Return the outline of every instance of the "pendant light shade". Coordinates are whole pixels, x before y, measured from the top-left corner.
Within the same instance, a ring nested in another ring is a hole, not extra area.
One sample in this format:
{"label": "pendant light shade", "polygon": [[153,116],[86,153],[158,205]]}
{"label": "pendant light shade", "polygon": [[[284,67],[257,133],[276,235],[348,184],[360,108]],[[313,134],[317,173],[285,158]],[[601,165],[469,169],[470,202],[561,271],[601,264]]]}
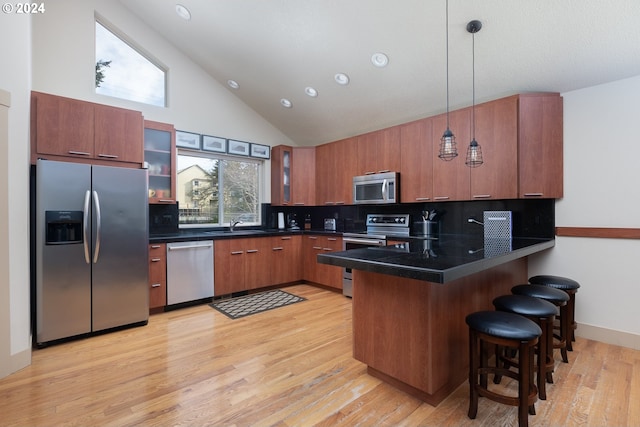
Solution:
{"label": "pendant light shade", "polygon": [[470,167],[474,168],[483,164],[483,158],[481,148],[475,138],[475,35],[482,27],[482,22],[475,20],[469,22],[467,26],[467,31],[472,34],[472,111],[472,139],[467,150],[465,164]]}
{"label": "pendant light shade", "polygon": [[448,0],[446,2],[446,86],[447,108],[446,112],[447,116],[447,127],[441,138],[438,157],[443,160],[449,161],[458,156],[456,140],[455,136],[449,127],[449,59],[448,26]]}

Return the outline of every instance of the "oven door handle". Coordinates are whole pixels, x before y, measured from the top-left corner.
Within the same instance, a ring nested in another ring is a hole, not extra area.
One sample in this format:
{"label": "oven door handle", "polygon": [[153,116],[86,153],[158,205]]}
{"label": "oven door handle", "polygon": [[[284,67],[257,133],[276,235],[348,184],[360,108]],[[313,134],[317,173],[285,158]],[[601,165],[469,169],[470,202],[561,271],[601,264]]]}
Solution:
{"label": "oven door handle", "polygon": [[386,240],[377,239],[355,238],[343,237],[343,243],[351,243],[364,245],[385,246],[386,246]]}

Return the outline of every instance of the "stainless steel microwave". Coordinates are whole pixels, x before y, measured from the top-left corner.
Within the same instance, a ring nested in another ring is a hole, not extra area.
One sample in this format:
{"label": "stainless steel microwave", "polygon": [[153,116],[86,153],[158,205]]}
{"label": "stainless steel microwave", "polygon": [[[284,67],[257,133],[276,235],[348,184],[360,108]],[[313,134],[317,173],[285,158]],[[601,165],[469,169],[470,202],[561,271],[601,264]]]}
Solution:
{"label": "stainless steel microwave", "polygon": [[372,174],[361,176],[357,176],[353,178],[353,198],[354,204],[384,204],[399,203],[399,173],[395,172],[386,172],[384,173]]}

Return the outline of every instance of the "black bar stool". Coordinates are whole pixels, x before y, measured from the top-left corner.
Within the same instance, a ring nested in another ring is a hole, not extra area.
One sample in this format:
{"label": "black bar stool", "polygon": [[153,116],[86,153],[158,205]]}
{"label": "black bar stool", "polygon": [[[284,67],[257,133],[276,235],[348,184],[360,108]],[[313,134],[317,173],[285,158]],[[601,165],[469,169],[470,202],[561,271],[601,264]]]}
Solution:
{"label": "black bar stool", "polygon": [[[534,348],[538,342],[542,332],[539,326],[534,322],[522,316],[512,313],[496,311],[482,311],[470,314],[466,318],[466,322],[469,327],[469,343],[470,363],[469,374],[470,400],[468,417],[474,420],[477,414],[479,396],[483,396],[500,403],[518,407],[518,422],[520,427],[528,427],[528,414],[535,414],[534,404],[537,399],[538,392],[533,380],[534,362]],[[495,367],[489,366],[487,346],[492,344],[518,350],[518,368],[517,372],[502,367],[497,363]],[[488,374],[508,376],[518,381],[518,397],[500,394],[495,391],[489,390],[487,379]]]}
{"label": "black bar stool", "polygon": [[570,329],[568,307],[569,296],[563,291],[542,285],[528,284],[514,286],[511,290],[514,295],[524,295],[539,298],[550,302],[555,305],[558,309],[557,317],[559,318],[559,333],[553,335],[557,340],[552,346],[561,350],[562,359],[564,363],[568,363],[567,348],[567,343]]}
{"label": "black bar stool", "polygon": [[[554,369],[553,346],[553,328],[555,317],[557,310],[555,305],[542,299],[523,295],[504,295],[494,299],[493,304],[496,310],[522,315],[532,320],[541,328],[542,332],[537,348],[537,364],[536,368],[537,378],[537,385],[540,399],[546,400],[546,382],[553,383],[553,378],[552,373]],[[504,357],[503,361],[508,365],[512,365],[516,363],[510,358],[502,356],[497,353],[495,357],[499,358]],[[495,376],[494,382],[499,383],[501,377]]]}
{"label": "black bar stool", "polygon": [[572,279],[560,276],[548,275],[538,275],[529,278],[529,283],[547,286],[564,291],[569,295],[568,309],[570,318],[569,320],[571,336],[567,338],[567,348],[569,351],[573,351],[572,346],[572,341],[575,341],[575,334],[574,332],[577,328],[577,324],[575,321],[575,296],[580,285],[578,282]]}

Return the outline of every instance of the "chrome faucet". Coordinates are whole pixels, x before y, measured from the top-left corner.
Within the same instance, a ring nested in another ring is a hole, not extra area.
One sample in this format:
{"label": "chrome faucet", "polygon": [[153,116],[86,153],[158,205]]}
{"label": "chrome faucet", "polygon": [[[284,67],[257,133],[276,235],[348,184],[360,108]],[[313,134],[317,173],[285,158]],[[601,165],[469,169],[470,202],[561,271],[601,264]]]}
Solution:
{"label": "chrome faucet", "polygon": [[233,232],[236,225],[244,223],[242,221],[238,219],[232,218],[230,221],[230,231]]}

